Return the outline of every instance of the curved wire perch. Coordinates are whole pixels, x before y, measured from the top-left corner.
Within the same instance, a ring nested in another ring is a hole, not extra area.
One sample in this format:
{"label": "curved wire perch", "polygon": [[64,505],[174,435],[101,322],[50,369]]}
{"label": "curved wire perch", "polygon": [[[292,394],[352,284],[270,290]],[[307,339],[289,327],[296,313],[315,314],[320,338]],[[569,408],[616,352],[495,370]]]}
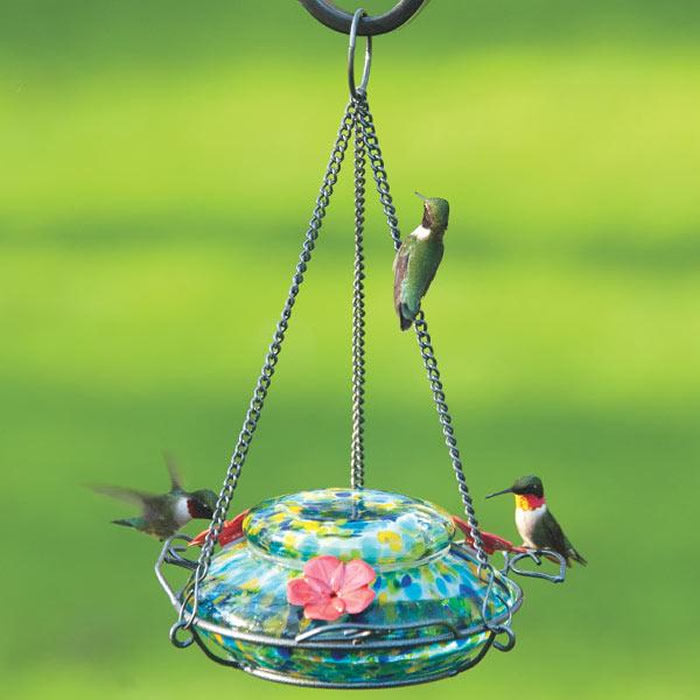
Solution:
{"label": "curved wire perch", "polygon": [[180,556],[180,551],[185,551],[185,547],[177,547],[172,544],[177,540],[189,541],[188,536],[176,534],[165,540],[160,553],[154,566],[155,575],[162,588],[164,589],[171,603],[177,608],[180,604],[180,594],[176,594],[165,577],[162,571],[162,567],[164,563],[172,564],[184,568],[191,570],[196,569],[197,562]]}
{"label": "curved wire perch", "polygon": [[[365,16],[358,28],[358,35],[365,36],[372,36],[390,32],[397,29],[413,18],[430,0],[399,0],[392,9],[383,14],[375,16]],[[349,34],[353,18],[352,13],[346,12],[327,0],[300,0],[301,4],[313,17],[326,26],[341,33]]]}
{"label": "curved wire perch", "polygon": [[[552,550],[544,549],[542,550],[530,550],[520,553],[514,555],[508,552],[503,552],[505,563],[501,573],[507,576],[509,571],[521,576],[546,580],[553,583],[561,583],[565,581],[567,568],[566,559],[560,554]],[[555,575],[546,573],[541,571],[535,571],[520,569],[515,565],[523,559],[531,559],[537,566],[541,566],[543,556],[551,560],[554,559],[559,566],[559,573]]]}

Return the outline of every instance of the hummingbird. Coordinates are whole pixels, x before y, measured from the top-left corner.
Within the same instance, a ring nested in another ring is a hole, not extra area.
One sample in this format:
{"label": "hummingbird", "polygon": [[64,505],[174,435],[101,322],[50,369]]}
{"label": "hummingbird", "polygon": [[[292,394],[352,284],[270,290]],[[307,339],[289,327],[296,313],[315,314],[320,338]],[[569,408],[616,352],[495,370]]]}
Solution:
{"label": "hummingbird", "polygon": [[427,198],[416,192],[417,196],[423,200],[424,205],[421,225],[405,238],[396,255],[393,266],[394,272],[394,306],[399,317],[401,330],[405,331],[411,326],[420,309],[421,301],[435,276],[444,252],[443,238],[448,225],[449,211],[449,203],[443,198]]}
{"label": "hummingbird", "polygon": [[127,488],[97,485],[92,487],[94,491],[139,505],[142,509],[141,515],[128,518],[113,520],[114,524],[133,528],[162,540],[174,534],[193,518],[210,519],[216,506],[217,496],[213,491],[205,489],[188,492],[183,487],[175,464],[171,456],[166,453],[165,458],[170,477],[171,487],[166,494],[154,494]]}
{"label": "hummingbird", "polygon": [[571,566],[571,559],[583,565],[587,564],[585,558],[577,552],[562,530],[557,521],[549,510],[545,499],[543,485],[541,479],[534,475],[529,475],[518,478],[511,487],[486,496],[490,498],[507,493],[514,493],[516,509],[515,514],[516,527],[526,547],[537,550],[549,549],[559,554],[565,558],[567,566]]}

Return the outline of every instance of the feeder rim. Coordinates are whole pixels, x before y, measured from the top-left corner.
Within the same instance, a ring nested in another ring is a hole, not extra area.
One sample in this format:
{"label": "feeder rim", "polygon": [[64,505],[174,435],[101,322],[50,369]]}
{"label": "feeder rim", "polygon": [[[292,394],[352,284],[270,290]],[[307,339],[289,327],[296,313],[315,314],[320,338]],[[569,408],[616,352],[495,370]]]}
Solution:
{"label": "feeder rim", "polygon": [[[393,8],[382,14],[374,16],[365,14],[357,26],[357,36],[373,36],[390,32],[396,30],[410,20],[427,4],[430,0],[399,0]],[[353,20],[353,13],[342,10],[333,3],[323,0],[299,0],[302,5],[313,17],[326,26],[335,31],[346,34],[350,34]]]}

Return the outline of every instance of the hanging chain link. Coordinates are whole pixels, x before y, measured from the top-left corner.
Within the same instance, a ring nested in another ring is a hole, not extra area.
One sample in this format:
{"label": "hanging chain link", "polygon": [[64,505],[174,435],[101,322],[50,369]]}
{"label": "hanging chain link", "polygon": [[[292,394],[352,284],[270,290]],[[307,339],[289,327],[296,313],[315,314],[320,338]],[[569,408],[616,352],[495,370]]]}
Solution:
{"label": "hanging chain link", "polygon": [[423,311],[419,311],[414,322],[416,334],[421,354],[436,407],[443,434],[452,463],[460,494],[470,529],[480,567],[485,567],[489,566],[487,556],[483,548],[483,542],[470,493],[467,485],[460,453],[458,448],[454,430],[438,368],[437,361]]}
{"label": "hanging chain link", "polygon": [[364,281],[365,277],[363,241],[365,200],[365,165],[366,153],[360,124],[357,120],[358,103],[355,99],[354,146],[354,190],[355,212],[355,247],[352,312],[352,423],[351,446],[351,488],[362,489],[364,484],[364,395],[365,371],[365,322]]}
{"label": "hanging chain link", "polygon": [[[493,571],[483,547],[483,543],[471,496],[467,485],[462,462],[436,359],[424,314],[421,310],[416,317],[414,325],[421,355],[435,403],[442,431],[449,453],[467,520],[470,526],[479,568]],[[367,154],[373,173],[376,186],[396,251],[401,247],[401,239],[398,221],[390,190],[386,171],[374,123],[366,98],[358,101],[357,110],[357,120],[363,134]]]}
{"label": "hanging chain link", "polygon": [[178,618],[170,633],[171,641],[178,646],[185,646],[176,637],[179,630],[188,630],[196,618],[200,585],[207,574],[214,548],[219,536],[252,441],[281,351],[294,305],[309,262],[340,171],[356,116],[356,105],[351,101],[346,107],[330,157],[317,200],[305,236],[302,248],[286,301],[267,353],[237,440],[214,512],[211,525],[201,551],[193,578],[193,583],[183,601]]}

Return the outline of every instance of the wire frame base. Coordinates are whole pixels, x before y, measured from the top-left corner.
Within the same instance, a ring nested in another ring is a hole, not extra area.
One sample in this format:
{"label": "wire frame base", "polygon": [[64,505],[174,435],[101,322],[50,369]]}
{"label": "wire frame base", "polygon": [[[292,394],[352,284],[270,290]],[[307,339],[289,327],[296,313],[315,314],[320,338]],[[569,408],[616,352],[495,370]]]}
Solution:
{"label": "wire frame base", "polygon": [[[515,636],[509,626],[511,617],[522,605],[522,590],[506,576],[500,575],[494,583],[510,601],[505,611],[485,621],[481,619],[467,626],[459,626],[443,619],[426,619],[404,624],[378,625],[344,622],[325,625],[291,637],[276,637],[218,625],[200,617],[194,618],[185,646],[195,642],[208,658],[218,663],[264,679],[303,687],[349,689],[386,688],[429,682],[457,675],[479,663],[492,647],[502,651],[509,651],[515,645]],[[180,608],[191,584],[196,563],[183,556],[188,537],[177,535],[165,542],[155,567],[157,578],[176,610]],[[308,656],[310,665],[317,664],[308,674],[297,670],[287,672],[283,666],[276,668],[269,663],[256,663],[250,659],[258,656],[267,660],[268,652],[280,653],[287,658],[293,654]],[[352,668],[357,670],[356,677],[322,678],[319,671],[325,657],[329,661],[345,655]],[[191,574],[184,587],[176,592],[166,578],[163,569],[166,563]],[[382,676],[374,678],[362,673],[362,663],[374,664],[374,659],[382,665]],[[455,552],[472,562],[474,555],[466,546],[454,545]],[[432,662],[437,650],[442,656],[436,664]]]}

